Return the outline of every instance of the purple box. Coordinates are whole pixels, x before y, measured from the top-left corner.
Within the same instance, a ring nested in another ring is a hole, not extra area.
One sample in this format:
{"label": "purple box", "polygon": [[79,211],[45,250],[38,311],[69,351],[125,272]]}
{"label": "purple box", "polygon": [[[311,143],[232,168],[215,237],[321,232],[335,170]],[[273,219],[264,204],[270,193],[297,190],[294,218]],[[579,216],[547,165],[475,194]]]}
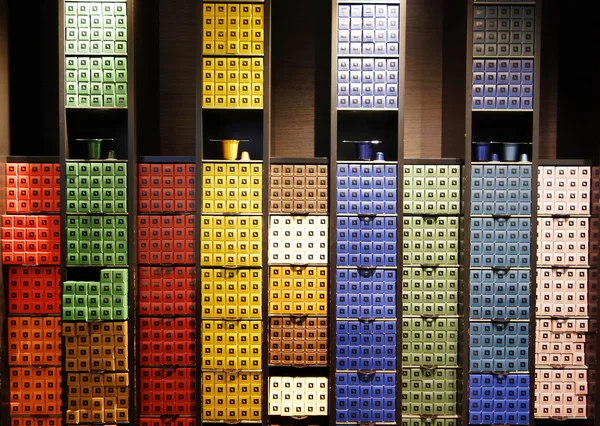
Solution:
{"label": "purple box", "polygon": [[399,18],[400,11],[398,5],[388,5],[387,10],[387,17],[390,18]]}
{"label": "purple box", "polygon": [[509,95],[509,87],[510,86],[502,84],[504,85],[498,85],[497,88],[497,96],[502,97],[508,97]]}
{"label": "purple box", "polygon": [[363,8],[362,5],[352,5],[350,11],[350,15],[353,17],[361,17],[363,12]]}
{"label": "purple box", "polygon": [[387,19],[385,18],[377,17],[379,18],[375,18],[375,30],[387,30]]}
{"label": "purple box", "polygon": [[522,69],[522,60],[510,60],[510,72],[520,72]]}
{"label": "purple box", "polygon": [[394,58],[390,59],[387,59],[387,68],[386,66],[387,71],[398,71],[398,59]]}
{"label": "purple box", "polygon": [[500,72],[498,73],[497,84],[509,84],[510,81],[509,76],[509,72]]}
{"label": "purple box", "polygon": [[473,96],[475,97],[479,97],[484,95],[484,85],[473,85]]}
{"label": "purple box", "polygon": [[373,18],[363,18],[363,30],[375,30],[375,19]]}
{"label": "purple box", "polygon": [[376,43],[381,43],[386,42],[387,38],[387,31],[385,30],[375,30],[374,33],[374,38]]}
{"label": "purple box", "polygon": [[348,71],[349,69],[350,64],[349,60],[345,58],[340,58],[342,59],[338,59],[338,71]]}
{"label": "purple box", "polygon": [[362,96],[362,108],[372,108],[373,106],[373,96]]}
{"label": "purple box", "polygon": [[360,83],[361,81],[362,75],[360,71],[351,71],[350,74],[350,82],[353,83]]}
{"label": "purple box", "polygon": [[473,47],[473,56],[483,56],[485,53],[485,45],[483,44],[474,44]]}
{"label": "purple box", "polygon": [[374,5],[368,5],[364,4],[363,7],[362,16],[365,17],[374,17],[375,15],[375,10]]}
{"label": "purple box", "polygon": [[375,71],[374,73],[374,77],[373,79],[375,83],[386,83],[386,72],[384,71]]}
{"label": "purple box", "polygon": [[361,97],[359,96],[350,96],[349,103],[349,107],[352,108],[360,108],[361,106]]}
{"label": "purple box", "polygon": [[362,52],[362,43],[358,42],[354,43],[350,43],[350,54],[353,55],[360,55]]}
{"label": "purple box", "polygon": [[512,83],[509,87],[509,97],[511,98],[516,97],[520,97],[521,95],[521,86],[519,85],[512,85]]}
{"label": "purple box", "polygon": [[521,98],[521,108],[524,109],[533,109],[533,105],[532,103],[533,99],[532,98],[528,98],[525,97]]}
{"label": "purple box", "polygon": [[522,72],[524,73],[521,73],[521,84],[526,85],[533,85],[533,73],[526,72]]}
{"label": "purple box", "polygon": [[483,31],[474,31],[473,34],[473,43],[478,44],[484,43],[485,41],[485,34],[487,34]]}
{"label": "purple box", "polygon": [[497,70],[498,65],[498,61],[496,60],[485,60],[485,72],[494,72],[494,74]]}
{"label": "purple box", "polygon": [[338,8],[338,15],[340,18],[343,17],[350,17],[350,6],[348,5],[340,5]]}
{"label": "purple box", "polygon": [[362,54],[365,55],[373,55],[374,53],[374,43],[363,43],[362,46]]}
{"label": "purple box", "polygon": [[353,30],[362,30],[363,22],[362,18],[358,17],[352,17],[350,20],[350,29]]}
{"label": "purple box", "polygon": [[[349,35],[351,44],[352,43],[358,43],[362,42],[362,30],[351,30]],[[346,41],[348,40],[344,40],[342,41]]]}
{"label": "purple box", "polygon": [[375,96],[374,99],[374,107],[377,108],[385,108],[386,106],[386,100],[385,96]]}
{"label": "purple box", "polygon": [[350,88],[348,83],[339,83],[338,86],[338,95],[345,96],[349,96],[349,94]]}
{"label": "purple box", "polygon": [[387,84],[386,91],[386,96],[397,96],[397,84]]}
{"label": "purple box", "polygon": [[510,66],[510,60],[502,59],[500,60],[498,60],[498,71],[501,72],[506,72],[511,71]]}
{"label": "purple box", "polygon": [[385,96],[386,94],[386,85],[383,83],[376,83],[374,86],[374,92],[375,96]]}
{"label": "purple box", "polygon": [[508,98],[506,97],[498,97],[496,100],[496,105],[497,109],[508,109]]}
{"label": "purple box", "polygon": [[362,59],[362,70],[365,71],[373,71],[374,69],[374,60],[371,58],[364,58],[366,59]]}
{"label": "purple box", "polygon": [[522,61],[522,71],[525,72],[533,72],[534,70],[534,65],[533,60],[529,59]]}
{"label": "purple box", "polygon": [[386,71],[386,60],[381,58],[376,58],[378,59],[375,59],[374,67],[375,71]]}
{"label": "purple box", "polygon": [[510,109],[520,109],[521,107],[520,102],[520,98],[512,97],[514,98],[509,98],[508,107]]}
{"label": "purple box", "polygon": [[484,84],[485,82],[485,73],[481,72],[476,72],[474,73],[473,74],[473,84]]}
{"label": "purple box", "polygon": [[360,96],[362,91],[362,85],[359,83],[354,83],[350,84],[349,92],[350,96]]}
{"label": "purple box", "polygon": [[398,54],[399,44],[397,43],[387,43],[386,49],[386,53],[389,55],[396,55]]}
{"label": "purple box", "polygon": [[473,101],[472,108],[475,109],[483,109],[484,105],[484,98],[482,97],[473,97]]}
{"label": "purple box", "polygon": [[348,30],[339,30],[338,33],[338,41],[340,42],[347,43],[351,40],[349,40],[350,36],[350,31]]}
{"label": "purple box", "polygon": [[510,72],[509,75],[510,78],[509,83],[512,84],[520,84],[521,82],[521,73],[519,72]]}
{"label": "purple box", "polygon": [[373,83],[374,80],[372,79],[374,78],[373,73],[374,75],[373,71],[363,71],[362,74],[362,82],[365,83]]}
{"label": "purple box", "polygon": [[390,42],[394,43],[398,43],[399,39],[399,31],[397,30],[388,30],[387,33],[387,41]]}
{"label": "purple box", "polygon": [[362,63],[361,59],[357,58],[353,58],[351,59],[350,60],[350,70],[353,71],[361,71],[362,69]]}
{"label": "purple box", "polygon": [[386,74],[386,82],[389,83],[398,83],[398,72],[396,71],[387,71]]}
{"label": "purple box", "polygon": [[365,96],[373,96],[374,91],[374,87],[373,84],[364,84],[363,82],[362,87],[362,95]]}
{"label": "purple box", "polygon": [[493,84],[489,84],[491,85],[485,85],[484,88],[484,96],[487,98],[492,97],[496,97],[497,95],[496,88],[497,86]]}
{"label": "purple box", "polygon": [[497,82],[497,73],[493,72],[486,72],[485,75],[485,80],[484,84],[488,85],[489,84],[496,84]]}
{"label": "purple box", "polygon": [[377,17],[381,17],[386,18],[388,10],[386,5],[375,5],[375,16]]}
{"label": "purple box", "polygon": [[347,71],[338,71],[338,83],[348,83],[349,81],[349,72]]}
{"label": "purple box", "polygon": [[362,33],[362,41],[366,43],[373,43],[375,40],[375,36],[374,38],[375,33],[374,30],[364,30]]}
{"label": "purple box", "polygon": [[347,108],[349,105],[349,97],[347,96],[338,96],[338,108]]}
{"label": "purple box", "polygon": [[385,108],[396,108],[398,107],[397,102],[397,97],[395,96],[387,96],[386,99],[386,103]]}
{"label": "purple box", "polygon": [[350,44],[348,43],[338,43],[338,54],[341,55],[347,55],[349,54]]}
{"label": "purple box", "polygon": [[387,48],[386,43],[375,43],[375,49],[374,54],[379,55],[385,55],[387,50]]}
{"label": "purple box", "polygon": [[533,86],[531,85],[522,85],[521,88],[521,96],[527,98],[531,98],[533,95]]}
{"label": "purple box", "polygon": [[[473,67],[472,71],[475,72],[484,72],[488,61],[480,59],[477,59],[473,60]],[[497,62],[494,60],[488,60],[491,62]]]}
{"label": "purple box", "polygon": [[485,97],[484,100],[484,109],[496,109],[496,98],[494,97]]}
{"label": "purple box", "polygon": [[340,17],[338,21],[338,28],[341,30],[349,30],[350,28],[350,19],[348,18],[344,18]]}
{"label": "purple box", "polygon": [[388,16],[387,25],[387,29],[389,30],[393,30],[398,31],[399,29],[399,22],[398,18],[389,18]]}

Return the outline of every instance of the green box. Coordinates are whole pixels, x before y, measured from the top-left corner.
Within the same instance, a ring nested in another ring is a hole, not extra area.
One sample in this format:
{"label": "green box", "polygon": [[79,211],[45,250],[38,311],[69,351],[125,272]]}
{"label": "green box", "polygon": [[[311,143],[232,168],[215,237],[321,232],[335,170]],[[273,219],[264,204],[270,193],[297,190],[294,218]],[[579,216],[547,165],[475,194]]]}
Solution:
{"label": "green box", "polygon": [[115,85],[115,93],[119,95],[127,95],[127,84],[125,83],[118,83],[116,84]]}
{"label": "green box", "polygon": [[115,228],[118,229],[127,229],[127,216],[115,216]]}
{"label": "green box", "polygon": [[128,311],[127,307],[123,306],[125,307],[117,307],[113,308],[113,319],[116,320],[126,320],[128,317]]}
{"label": "green box", "polygon": [[104,53],[102,51],[102,42],[97,40],[93,40],[88,42],[89,44],[89,53],[96,54]]}
{"label": "green box", "polygon": [[107,54],[114,54],[115,52],[115,42],[113,41],[103,41],[102,44],[102,53]]}
{"label": "green box", "polygon": [[125,41],[114,41],[114,53],[117,54],[126,54],[127,52],[127,42]]}
{"label": "green box", "polygon": [[77,44],[77,53],[80,54],[86,54],[90,53],[90,42],[88,41],[78,41]]}
{"label": "green box", "polygon": [[101,253],[93,253],[89,256],[91,256],[91,262],[89,262],[93,265],[103,265],[103,257]]}
{"label": "green box", "polygon": [[78,84],[75,82],[67,82],[65,88],[67,95],[77,95],[78,91]]}
{"label": "green box", "polygon": [[90,70],[102,70],[102,59],[98,57],[91,57],[90,59],[89,57]]}
{"label": "green box", "polygon": [[88,295],[87,298],[87,304],[88,308],[96,308],[100,306],[100,297],[97,295]]}
{"label": "green box", "polygon": [[115,41],[127,42],[127,30],[123,28],[119,28],[115,29]]}
{"label": "green box", "polygon": [[112,312],[112,308],[101,308],[100,311],[100,319],[103,320],[111,320],[113,319]]}
{"label": "green box", "polygon": [[90,106],[90,96],[88,95],[78,95],[78,99],[77,104],[78,107],[86,108]]}
{"label": "green box", "polygon": [[116,213],[123,213],[127,212],[127,205],[126,201],[123,201],[117,200],[113,202],[111,202],[111,203],[113,207],[113,211]]}
{"label": "green box", "polygon": [[126,7],[127,9],[126,3],[115,3],[114,8],[114,12],[116,16],[125,16],[126,14]]}
{"label": "green box", "polygon": [[112,95],[103,95],[103,106],[106,107],[115,107],[115,97]]}
{"label": "green box", "polygon": [[126,17],[122,16],[116,16],[115,19],[115,27],[118,28],[127,28],[127,21]]}
{"label": "green box", "polygon": [[126,83],[127,81],[127,70],[116,70],[115,73],[115,81],[117,82],[121,82]]}
{"label": "green box", "polygon": [[[66,70],[65,73],[65,79],[67,83],[76,83],[77,81],[77,77],[78,75],[76,70]],[[67,93],[69,93],[68,91],[68,87],[67,89]]]}
{"label": "green box", "polygon": [[102,218],[104,220],[103,221],[102,225],[103,229],[114,229],[116,226],[116,218],[112,216],[106,216]]}
{"label": "green box", "polygon": [[114,241],[115,237],[115,230],[113,229],[103,229],[102,232],[103,232],[102,239],[108,241]]}
{"label": "green box", "polygon": [[[103,188],[102,191],[102,198],[105,200],[114,200],[115,196],[114,189],[108,188]],[[113,226],[114,228],[114,223]]]}
{"label": "green box", "polygon": [[127,106],[127,95],[116,95],[115,99],[116,105],[114,106],[121,108],[126,108]]}
{"label": "green box", "polygon": [[77,93],[81,95],[90,95],[90,87],[89,83],[85,82],[79,82],[78,85],[78,91]]}
{"label": "green box", "polygon": [[77,202],[77,212],[82,213],[86,213],[90,212],[90,202],[86,200],[82,200]]}
{"label": "green box", "polygon": [[67,94],[66,97],[65,102],[65,106],[68,107],[77,107],[78,105],[78,99],[77,95],[71,95]]}
{"label": "green box", "polygon": [[90,29],[88,28],[80,28],[75,34],[78,40],[81,41],[90,41]]}
{"label": "green box", "polygon": [[115,255],[112,253],[103,253],[103,264],[106,265],[114,265],[115,263]]}
{"label": "green box", "polygon": [[92,94],[90,98],[90,106],[93,107],[102,107],[102,95]]}
{"label": "green box", "polygon": [[68,1],[65,5],[65,11],[66,15],[77,15],[77,3],[70,3]]}
{"label": "green box", "polygon": [[91,216],[90,219],[91,228],[96,229],[102,229],[103,225],[103,217],[101,216]]}
{"label": "green box", "polygon": [[[102,190],[100,189],[91,189],[90,192],[90,200],[93,201],[102,201]],[[92,188],[95,188],[93,182],[96,178],[92,178]]]}
{"label": "green box", "polygon": [[76,54],[78,51],[78,45],[77,41],[66,41],[65,44],[65,53],[68,54]]}
{"label": "green box", "polygon": [[122,266],[127,265],[127,261],[128,261],[126,253],[118,253],[116,254],[115,255],[115,265],[120,265]]}
{"label": "green box", "polygon": [[115,58],[113,57],[103,57],[102,60],[102,69],[105,70],[114,70],[115,68]]}
{"label": "green box", "polygon": [[67,200],[66,209],[68,213],[75,213],[79,212],[79,202],[75,200]]}
{"label": "green box", "polygon": [[[127,229],[119,228],[115,230],[115,241],[118,243],[125,243],[127,240]],[[119,244],[117,244],[116,251],[119,252],[121,251],[119,247]]]}
{"label": "green box", "polygon": [[128,294],[128,288],[126,283],[114,283],[113,288],[113,294],[120,295],[124,295]]}
{"label": "green box", "polygon": [[127,197],[127,194],[126,189],[115,189],[114,192],[114,199],[120,201],[126,201]]}
{"label": "green box", "polygon": [[92,321],[101,319],[100,314],[100,309],[96,307],[89,307],[88,310],[88,320]]}
{"label": "green box", "polygon": [[126,71],[127,69],[127,58],[123,57],[116,57],[114,61],[114,69],[117,70]]}
{"label": "green box", "polygon": [[94,254],[102,253],[103,245],[103,243],[95,240],[91,243],[91,253]]}

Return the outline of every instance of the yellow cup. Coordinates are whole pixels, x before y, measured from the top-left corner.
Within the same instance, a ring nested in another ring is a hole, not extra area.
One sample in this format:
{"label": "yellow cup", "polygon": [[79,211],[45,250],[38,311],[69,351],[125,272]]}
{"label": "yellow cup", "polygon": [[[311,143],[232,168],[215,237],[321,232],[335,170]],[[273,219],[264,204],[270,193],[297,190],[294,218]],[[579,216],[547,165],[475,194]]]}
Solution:
{"label": "yellow cup", "polygon": [[238,154],[239,140],[222,140],[223,156],[225,160],[236,160]]}
{"label": "yellow cup", "polygon": [[250,160],[250,156],[248,151],[243,151],[240,156],[240,160],[242,160],[246,161]]}

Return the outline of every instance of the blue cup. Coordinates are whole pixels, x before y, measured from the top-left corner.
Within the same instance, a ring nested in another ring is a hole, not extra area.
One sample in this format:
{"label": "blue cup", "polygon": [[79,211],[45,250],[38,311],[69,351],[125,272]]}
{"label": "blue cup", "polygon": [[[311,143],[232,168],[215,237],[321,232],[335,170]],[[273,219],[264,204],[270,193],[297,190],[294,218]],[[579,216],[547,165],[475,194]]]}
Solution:
{"label": "blue cup", "polygon": [[516,162],[518,157],[518,145],[520,144],[514,143],[504,143],[503,146],[503,160],[506,162]]}
{"label": "blue cup", "polygon": [[490,161],[494,162],[498,162],[500,161],[500,157],[499,157],[498,153],[492,153],[491,158],[492,159]]}
{"label": "blue cup", "polygon": [[490,149],[490,143],[488,142],[477,142],[476,144],[475,142],[476,148],[476,161],[488,161]]}
{"label": "blue cup", "polygon": [[361,141],[357,143],[356,142],[356,147],[358,160],[366,161],[371,160],[372,152],[372,143],[369,141]]}
{"label": "blue cup", "polygon": [[382,152],[376,152],[375,155],[375,161],[384,161],[384,153]]}

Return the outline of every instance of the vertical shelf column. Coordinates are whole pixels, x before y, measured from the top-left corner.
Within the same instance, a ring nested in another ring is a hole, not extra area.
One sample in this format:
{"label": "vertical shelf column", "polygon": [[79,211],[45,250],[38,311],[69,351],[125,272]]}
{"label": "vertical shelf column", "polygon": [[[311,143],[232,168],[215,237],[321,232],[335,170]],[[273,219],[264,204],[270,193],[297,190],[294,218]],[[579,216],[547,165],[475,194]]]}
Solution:
{"label": "vertical shelf column", "polygon": [[7,367],[10,392],[8,416],[12,425],[58,426],[61,422],[61,377],[60,274],[60,217],[58,213],[60,209],[60,165],[50,158],[29,158],[13,159],[9,158],[6,167],[6,213],[2,217],[2,264],[6,265],[7,325]]}
{"label": "vertical shelf column", "polygon": [[414,424],[426,424],[428,419],[436,419],[439,425],[453,426],[459,423],[459,384],[462,373],[460,369],[459,335],[462,313],[459,309],[460,260],[461,216],[461,166],[456,164],[425,164],[426,160],[417,160],[420,164],[405,164],[403,183],[403,219],[402,322],[402,402],[402,420]]}
{"label": "vertical shelf column", "polygon": [[467,220],[469,236],[467,245],[465,301],[468,311],[465,342],[470,348],[463,364],[469,371],[464,401],[468,406],[468,423],[473,424],[530,424],[533,420],[533,344],[535,336],[535,316],[531,301],[535,294],[535,269],[536,249],[532,239],[537,229],[531,189],[537,185],[537,166],[539,122],[539,69],[541,1],[516,4],[505,2],[480,2],[476,0],[469,3],[469,12],[467,81],[472,84],[467,89],[467,179],[470,209]]}

